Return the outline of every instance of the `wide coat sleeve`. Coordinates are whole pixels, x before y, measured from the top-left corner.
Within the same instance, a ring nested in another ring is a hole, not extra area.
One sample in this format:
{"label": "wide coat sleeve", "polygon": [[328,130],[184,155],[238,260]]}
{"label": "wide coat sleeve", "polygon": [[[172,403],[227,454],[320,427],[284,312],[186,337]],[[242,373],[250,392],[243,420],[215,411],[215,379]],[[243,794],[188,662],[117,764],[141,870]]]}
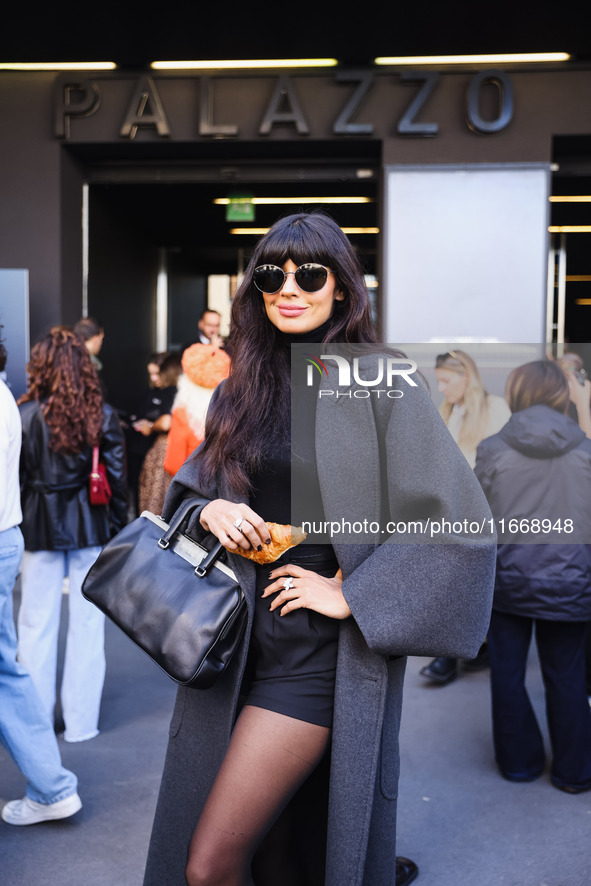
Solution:
{"label": "wide coat sleeve", "polygon": [[426,389],[421,384],[406,391],[400,399],[344,397],[317,411],[317,458],[326,517],[337,522],[366,520],[367,533],[337,533],[332,540],[344,573],[343,593],[367,645],[375,653],[386,655],[444,655],[473,658],[485,638],[489,623],[494,581],[496,540],[487,501],[471,469],[445,425]]}

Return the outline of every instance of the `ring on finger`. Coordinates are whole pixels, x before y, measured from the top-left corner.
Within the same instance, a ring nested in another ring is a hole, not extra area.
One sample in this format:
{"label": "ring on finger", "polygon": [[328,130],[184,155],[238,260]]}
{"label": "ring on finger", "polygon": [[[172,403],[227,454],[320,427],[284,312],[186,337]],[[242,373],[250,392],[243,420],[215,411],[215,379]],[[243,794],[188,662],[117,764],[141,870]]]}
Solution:
{"label": "ring on finger", "polygon": [[286,591],[289,591],[293,586],[293,578],[292,576],[288,576],[285,581],[284,580],[283,586]]}
{"label": "ring on finger", "polygon": [[244,521],[244,517],[239,517],[241,518],[236,519],[233,524],[236,529],[240,530],[241,525]]}

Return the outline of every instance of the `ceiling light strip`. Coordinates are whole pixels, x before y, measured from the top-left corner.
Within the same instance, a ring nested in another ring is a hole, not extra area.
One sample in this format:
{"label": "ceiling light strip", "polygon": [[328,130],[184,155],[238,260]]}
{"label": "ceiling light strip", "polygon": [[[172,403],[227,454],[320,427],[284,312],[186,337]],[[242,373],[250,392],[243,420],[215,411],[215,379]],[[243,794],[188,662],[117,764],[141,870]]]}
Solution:
{"label": "ceiling light strip", "polygon": [[543,62],[561,62],[568,61],[571,57],[569,53],[561,52],[542,52],[540,53],[511,53],[458,55],[414,56],[376,57],[373,64],[394,66],[407,65],[443,65],[532,63]]}
{"label": "ceiling light strip", "polygon": [[0,70],[29,71],[74,71],[97,70],[114,70],[118,66],[113,62],[0,62]]}
{"label": "ceiling light strip", "polygon": [[591,202],[591,195],[587,196],[583,195],[576,195],[578,196],[570,195],[560,196],[550,196],[549,201],[553,203],[584,203]]}
{"label": "ceiling light strip", "polygon": [[366,204],[374,202],[373,198],[367,197],[317,197],[269,197],[217,198],[212,202],[217,205],[228,205],[236,199],[243,199],[255,205],[312,204]]}
{"label": "ceiling light strip", "polygon": [[591,233],[591,225],[554,225],[547,228],[550,233]]}
{"label": "ceiling light strip", "polygon": [[311,58],[307,59],[229,60],[208,60],[166,61],[155,61],[150,64],[151,68],[158,70],[208,70],[231,69],[235,70],[277,68],[306,68],[333,67],[338,65],[338,60],[334,58]]}

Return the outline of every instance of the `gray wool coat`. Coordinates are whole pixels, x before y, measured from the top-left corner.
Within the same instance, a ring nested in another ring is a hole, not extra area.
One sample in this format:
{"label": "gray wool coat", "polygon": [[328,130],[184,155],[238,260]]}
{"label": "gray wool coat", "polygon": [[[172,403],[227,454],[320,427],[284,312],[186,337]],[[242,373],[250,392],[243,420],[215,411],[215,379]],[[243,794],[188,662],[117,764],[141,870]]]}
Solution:
{"label": "gray wool coat", "polygon": [[[374,521],[384,528],[387,520],[398,522],[398,532],[376,531],[354,536],[345,532],[333,535],[333,545],[344,576],[343,592],[353,615],[340,624],[332,742],[325,886],[395,886],[396,812],[399,770],[398,738],[406,656],[446,655],[471,659],[476,655],[488,629],[494,581],[496,538],[489,529],[490,510],[477,480],[445,426],[427,391],[421,385],[407,389],[399,400],[382,396],[319,398],[316,416],[317,471],[327,520]],[[170,727],[170,737],[143,886],[183,886],[188,843],[206,797],[224,755],[232,729],[254,607],[254,568],[250,561],[235,555],[229,557],[247,597],[249,617],[244,646],[216,685],[207,691],[180,688]],[[198,462],[194,454],[173,479],[164,511],[167,519],[188,494],[239,500],[222,482],[217,490],[200,488]],[[402,532],[403,521],[420,521],[423,527],[440,519],[486,524],[484,534],[444,533],[431,540],[425,534]],[[330,372],[327,387],[337,388],[336,377]]]}

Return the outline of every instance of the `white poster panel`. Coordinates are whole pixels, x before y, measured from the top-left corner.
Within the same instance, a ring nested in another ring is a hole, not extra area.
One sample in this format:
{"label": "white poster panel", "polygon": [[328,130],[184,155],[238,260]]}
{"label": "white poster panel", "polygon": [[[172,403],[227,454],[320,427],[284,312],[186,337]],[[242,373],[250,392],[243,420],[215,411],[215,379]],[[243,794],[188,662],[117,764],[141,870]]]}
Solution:
{"label": "white poster panel", "polygon": [[550,169],[547,164],[489,164],[469,166],[386,167],[386,193],[384,247],[384,338],[391,342],[544,342],[547,286]]}
{"label": "white poster panel", "polygon": [[16,399],[27,390],[26,366],[29,359],[29,273],[27,269],[0,269],[0,324],[3,328],[0,331],[8,356],[6,368],[2,376]]}

